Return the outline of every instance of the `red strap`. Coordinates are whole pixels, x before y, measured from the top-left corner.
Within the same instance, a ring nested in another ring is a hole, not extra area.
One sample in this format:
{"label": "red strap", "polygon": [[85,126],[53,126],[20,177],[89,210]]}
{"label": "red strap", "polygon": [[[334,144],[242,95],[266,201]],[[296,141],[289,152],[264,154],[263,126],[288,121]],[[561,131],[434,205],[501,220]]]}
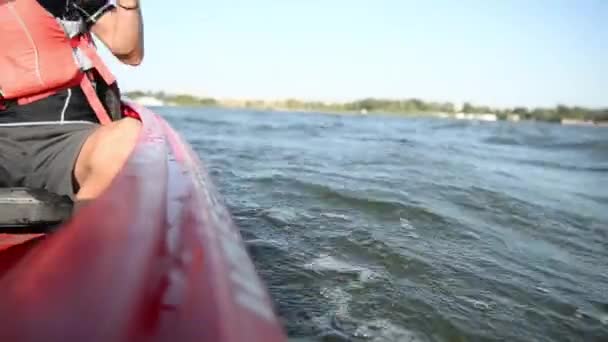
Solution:
{"label": "red strap", "polygon": [[97,117],[99,121],[102,125],[107,125],[112,121],[105,108],[101,102],[89,78],[85,75],[82,79],[80,85],[89,103],[95,112]]}
{"label": "red strap", "polygon": [[110,85],[114,83],[116,79],[99,55],[93,45],[93,41],[89,34],[85,34],[80,36],[78,47],[92,63],[94,68],[95,68],[106,84]]}
{"label": "red strap", "polygon": [[[93,45],[92,37],[88,34],[84,34],[78,36],[71,40],[71,44],[73,48],[79,48],[91,62],[93,67],[108,85],[112,84],[117,80],[105,65],[97,53]],[[81,80],[80,81],[80,85],[90,105],[94,110],[99,121],[103,125],[109,124],[112,120],[100,100],[93,85],[85,71]]]}

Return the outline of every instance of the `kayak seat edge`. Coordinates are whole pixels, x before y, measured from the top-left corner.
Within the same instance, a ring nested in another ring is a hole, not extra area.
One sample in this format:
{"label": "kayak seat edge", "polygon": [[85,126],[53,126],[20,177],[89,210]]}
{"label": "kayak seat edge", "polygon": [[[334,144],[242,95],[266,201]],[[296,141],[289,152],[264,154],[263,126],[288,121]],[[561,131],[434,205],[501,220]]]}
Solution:
{"label": "kayak seat edge", "polygon": [[61,196],[42,189],[36,189],[20,187],[18,188],[0,188],[0,232],[16,234],[22,233],[27,234],[33,231],[42,232],[50,229],[68,220],[71,216],[73,208],[73,202],[66,196]]}

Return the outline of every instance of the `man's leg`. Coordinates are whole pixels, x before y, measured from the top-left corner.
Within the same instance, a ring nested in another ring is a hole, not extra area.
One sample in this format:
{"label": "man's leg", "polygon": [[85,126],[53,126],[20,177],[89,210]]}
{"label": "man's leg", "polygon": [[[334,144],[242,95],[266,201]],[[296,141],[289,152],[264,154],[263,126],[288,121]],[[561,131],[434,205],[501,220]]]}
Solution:
{"label": "man's leg", "polygon": [[85,203],[96,198],[110,185],[115,176],[119,173],[135,145],[141,128],[141,122],[132,118],[126,118],[98,128],[87,139],[82,147],[76,161],[74,169],[74,177],[77,184],[76,203]]}
{"label": "man's leg", "polygon": [[28,157],[18,142],[16,142],[10,138],[10,133],[9,128],[0,128],[0,188],[7,187],[22,186],[23,177],[22,174],[26,172],[26,165],[24,161]]}

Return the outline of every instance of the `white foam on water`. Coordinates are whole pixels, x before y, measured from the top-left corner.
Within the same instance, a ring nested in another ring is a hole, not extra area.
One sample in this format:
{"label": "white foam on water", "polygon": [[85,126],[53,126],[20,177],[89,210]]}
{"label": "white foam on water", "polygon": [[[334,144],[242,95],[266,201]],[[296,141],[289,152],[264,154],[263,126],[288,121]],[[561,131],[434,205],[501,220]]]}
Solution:
{"label": "white foam on water", "polygon": [[472,231],[467,231],[463,234],[466,236],[472,238],[476,240],[480,240],[482,238],[478,234]]}
{"label": "white foam on water", "polygon": [[323,288],[321,291],[321,295],[325,298],[336,308],[334,312],[335,315],[340,318],[348,318],[349,314],[349,305],[352,300],[352,296],[347,292],[343,289],[339,287],[335,287],[333,288]]}
{"label": "white foam on water", "polygon": [[405,233],[404,237],[412,238],[413,239],[417,239],[421,237],[416,233],[414,232],[410,232],[406,234]]}
{"label": "white foam on water", "polygon": [[588,311],[578,308],[575,313],[574,315],[576,318],[583,319],[590,319],[597,320],[600,324],[604,325],[608,325],[608,313],[598,312],[596,310]]}
{"label": "white foam on water", "polygon": [[288,243],[285,241],[281,241],[274,239],[268,239],[254,238],[256,239],[252,239],[246,240],[244,241],[246,245],[258,247],[271,247],[279,249],[286,250],[288,247]]}
{"label": "white foam on water", "polygon": [[426,342],[427,340],[416,333],[399,326],[387,319],[378,319],[374,320],[360,319],[351,316],[350,312],[350,308],[353,303],[353,296],[343,287],[326,287],[321,289],[320,294],[334,309],[329,312],[325,315],[314,317],[313,320],[320,327],[331,325],[330,321],[335,318],[353,323],[357,327],[355,331],[343,331],[347,334],[357,338],[362,338],[366,340],[373,341]]}
{"label": "white foam on water", "polygon": [[335,219],[340,219],[345,221],[349,221],[350,219],[350,217],[344,214],[331,213],[327,212],[328,213],[322,213],[321,216],[326,218]]}
{"label": "white foam on water", "polygon": [[385,319],[380,320],[375,320],[358,327],[354,333],[355,337],[367,339],[371,341],[388,341],[411,342],[422,342],[427,340],[417,334],[404,328],[400,327]]}
{"label": "white foam on water", "polygon": [[325,271],[332,271],[347,274],[358,274],[360,282],[366,282],[377,278],[380,276],[375,272],[368,268],[351,264],[345,261],[339,260],[332,256],[328,255],[321,255],[321,256],[304,265],[304,268],[320,272]]}
{"label": "white foam on water", "polygon": [[402,228],[409,230],[416,230],[416,229],[408,220],[404,218],[400,218],[400,224]]}
{"label": "white foam on water", "polygon": [[458,297],[470,304],[475,308],[482,311],[487,311],[491,309],[491,305],[488,303],[481,300],[476,299],[468,297]]}
{"label": "white foam on water", "polygon": [[408,231],[402,236],[409,238],[416,239],[420,238],[420,236],[415,232],[416,228],[406,219],[404,218],[400,218],[400,223],[401,227]]}
{"label": "white foam on water", "polygon": [[320,294],[333,308],[321,315],[312,317],[311,320],[317,326],[323,328],[327,328],[331,327],[334,317],[343,320],[350,320],[349,309],[352,296],[342,288],[338,287],[326,287],[321,289]]}
{"label": "white foam on water", "polygon": [[306,216],[290,208],[282,208],[284,207],[278,208],[271,208],[265,209],[261,211],[261,215],[277,223],[288,225],[299,220],[297,219],[303,216],[306,217]]}

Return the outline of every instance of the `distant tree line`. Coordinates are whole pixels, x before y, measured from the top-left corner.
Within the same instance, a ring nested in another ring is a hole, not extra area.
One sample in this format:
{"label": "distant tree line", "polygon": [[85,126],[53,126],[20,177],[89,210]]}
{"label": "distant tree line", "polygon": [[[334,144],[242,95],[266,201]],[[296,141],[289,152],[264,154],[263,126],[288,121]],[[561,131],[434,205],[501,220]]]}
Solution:
{"label": "distant tree line", "polygon": [[[458,112],[470,114],[494,114],[500,119],[506,119],[512,115],[517,115],[523,120],[533,120],[559,122],[562,119],[572,119],[594,121],[608,121],[608,108],[598,109],[593,109],[576,106],[571,107],[563,105],[559,105],[553,108],[534,108],[520,107],[501,109],[491,108],[487,106],[476,106],[468,102],[463,104],[462,108],[457,108],[453,103],[445,102],[427,102],[417,99],[400,100],[402,101],[374,99],[371,98],[338,105],[338,109],[342,109],[350,111],[358,111],[400,113],[419,113],[430,112],[454,114]],[[296,102],[294,107],[298,107],[299,103]]]}
{"label": "distant tree line", "polygon": [[571,106],[559,105],[553,108],[534,108],[520,107],[501,109],[492,108],[487,106],[478,106],[468,102],[463,104],[460,108],[449,102],[428,102],[417,99],[393,100],[370,98],[344,103],[331,103],[304,101],[293,99],[281,101],[264,101],[260,100],[246,101],[221,101],[211,98],[204,98],[182,94],[167,94],[163,92],[152,92],[132,91],[124,94],[129,97],[134,98],[146,96],[151,96],[168,103],[187,106],[219,106],[240,107],[256,109],[274,109],[339,112],[376,112],[402,114],[437,113],[453,114],[457,113],[478,114],[494,114],[500,119],[504,120],[513,115],[517,115],[523,120],[532,120],[556,122],[566,119],[584,120],[597,122],[608,121],[608,108],[593,109],[577,106]]}
{"label": "distant tree line", "polygon": [[151,91],[130,91],[123,94],[130,98],[134,99],[144,97],[153,97],[157,99],[161,100],[166,103],[172,103],[176,105],[185,106],[214,106],[218,105],[217,100],[210,98],[205,98],[197,97],[192,95],[184,94],[168,94],[162,91],[153,92]]}

